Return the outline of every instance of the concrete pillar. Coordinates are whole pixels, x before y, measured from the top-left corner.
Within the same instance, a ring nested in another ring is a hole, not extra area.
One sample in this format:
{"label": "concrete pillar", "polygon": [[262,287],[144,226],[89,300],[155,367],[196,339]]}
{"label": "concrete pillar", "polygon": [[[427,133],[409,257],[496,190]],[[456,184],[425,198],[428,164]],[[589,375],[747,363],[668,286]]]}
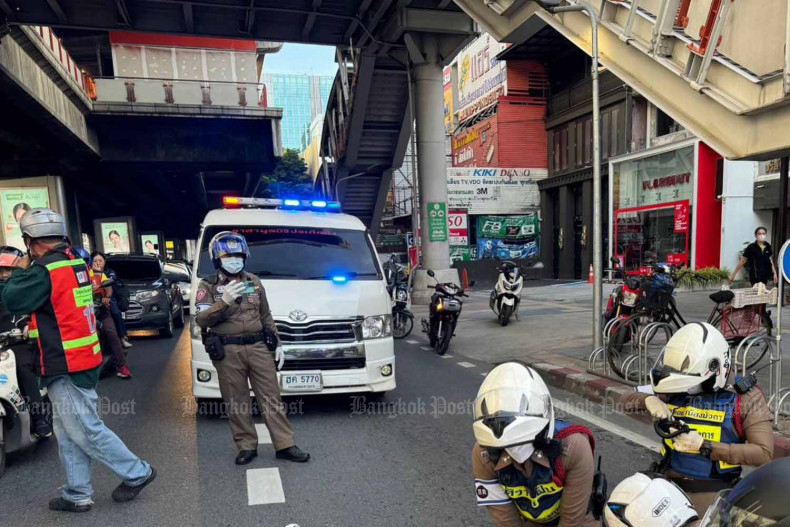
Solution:
{"label": "concrete pillar", "polygon": [[574,232],[573,224],[574,212],[574,198],[570,185],[559,186],[559,221],[560,235],[562,239],[562,247],[559,253],[559,278],[564,279],[570,279],[574,278]]}
{"label": "concrete pillar", "polygon": [[425,274],[428,269],[433,270],[439,282],[451,282],[458,283],[458,271],[450,268],[449,247],[449,239],[444,241],[431,241],[429,234],[430,217],[429,216],[428,203],[447,203],[447,175],[445,155],[445,130],[443,108],[442,65],[439,56],[438,38],[435,34],[422,34],[422,51],[425,61],[414,66],[413,86],[416,127],[421,233],[421,245],[424,270],[415,273],[413,299],[414,304],[427,304],[431,292],[425,286],[436,282]]}

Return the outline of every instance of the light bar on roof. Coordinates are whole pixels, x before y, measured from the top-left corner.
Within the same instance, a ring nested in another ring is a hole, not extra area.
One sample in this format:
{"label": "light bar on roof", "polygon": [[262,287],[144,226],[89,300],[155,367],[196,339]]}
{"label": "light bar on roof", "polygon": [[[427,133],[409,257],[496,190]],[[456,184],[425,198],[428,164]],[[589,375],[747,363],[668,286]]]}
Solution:
{"label": "light bar on roof", "polygon": [[223,197],[223,208],[278,208],[286,210],[310,210],[318,212],[341,212],[340,202],[321,200],[302,200],[293,198],[279,199],[227,196]]}

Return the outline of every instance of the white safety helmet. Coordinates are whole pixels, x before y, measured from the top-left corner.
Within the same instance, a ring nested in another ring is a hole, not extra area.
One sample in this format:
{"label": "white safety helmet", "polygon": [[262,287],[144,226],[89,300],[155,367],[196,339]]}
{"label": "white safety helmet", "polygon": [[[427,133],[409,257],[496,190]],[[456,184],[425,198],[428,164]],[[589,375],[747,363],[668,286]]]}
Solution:
{"label": "white safety helmet", "polygon": [[533,442],[538,435],[547,429],[547,438],[552,438],[554,431],[554,415],[552,399],[546,384],[533,369],[519,362],[508,362],[497,366],[487,375],[480,388],[474,406],[474,434],[478,444],[485,447],[502,449]]}
{"label": "white safety helmet", "polygon": [[642,473],[637,473],[623,480],[613,491],[604,509],[605,522],[608,527],[685,527],[699,518],[687,495],[678,486],[671,482],[660,478],[653,479]]}
{"label": "white safety helmet", "polygon": [[22,235],[32,239],[50,237],[67,237],[66,223],[62,215],[47,208],[35,208],[28,211],[21,217],[19,225]]}
{"label": "white safety helmet", "polygon": [[719,390],[725,387],[731,368],[729,344],[719,330],[710,324],[695,322],[682,327],[670,338],[651,371],[651,381],[655,393],[699,393],[703,391],[703,384],[708,380],[710,390]]}

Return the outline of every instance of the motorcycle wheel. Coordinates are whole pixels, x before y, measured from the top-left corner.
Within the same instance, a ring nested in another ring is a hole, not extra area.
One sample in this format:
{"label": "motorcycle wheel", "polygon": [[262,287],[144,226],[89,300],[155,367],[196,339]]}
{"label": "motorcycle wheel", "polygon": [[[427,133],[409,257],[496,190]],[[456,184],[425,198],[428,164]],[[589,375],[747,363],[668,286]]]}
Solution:
{"label": "motorcycle wheel", "polygon": [[500,311],[499,319],[502,327],[507,326],[511,317],[512,313],[512,307],[508,305],[504,305]]}
{"label": "motorcycle wheel", "polygon": [[442,325],[442,330],[440,335],[438,341],[436,349],[438,355],[444,355],[447,351],[449,347],[450,340],[452,336],[452,328],[447,329],[450,324],[446,323]]}
{"label": "motorcycle wheel", "polygon": [[413,328],[413,318],[406,315],[401,312],[396,312],[393,317],[393,337],[396,339],[401,339],[407,337],[411,332]]}

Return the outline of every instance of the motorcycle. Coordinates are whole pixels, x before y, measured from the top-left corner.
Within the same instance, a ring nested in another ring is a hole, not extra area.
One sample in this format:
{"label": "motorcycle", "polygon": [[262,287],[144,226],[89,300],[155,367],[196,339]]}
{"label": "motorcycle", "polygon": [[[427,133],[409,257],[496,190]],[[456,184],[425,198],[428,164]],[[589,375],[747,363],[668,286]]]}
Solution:
{"label": "motorcycle", "polygon": [[428,334],[430,345],[435,348],[438,355],[445,355],[457,324],[458,318],[462,309],[462,302],[458,297],[469,297],[460,287],[452,283],[439,283],[431,269],[426,273],[438,283],[427,287],[435,291],[431,298],[429,308],[429,320],[422,319],[423,332]]}
{"label": "motorcycle", "polygon": [[413,329],[414,317],[413,313],[409,310],[410,298],[407,282],[399,282],[392,290],[392,324],[393,338],[400,339],[407,337]]}
{"label": "motorcycle", "polygon": [[511,316],[515,316],[518,321],[518,314],[521,298],[521,293],[523,286],[523,277],[519,266],[513,262],[508,260],[503,262],[497,269],[499,272],[498,280],[490,297],[490,307],[497,316],[502,326],[507,326]]}
{"label": "motorcycle", "polygon": [[[7,454],[25,449],[42,440],[33,434],[31,427],[31,409],[22,395],[20,390],[16,373],[16,356],[9,346],[27,341],[28,337],[19,329],[15,329],[0,333],[0,374],[0,476],[4,473]],[[41,391],[45,401],[45,409],[49,407],[45,389]]]}

